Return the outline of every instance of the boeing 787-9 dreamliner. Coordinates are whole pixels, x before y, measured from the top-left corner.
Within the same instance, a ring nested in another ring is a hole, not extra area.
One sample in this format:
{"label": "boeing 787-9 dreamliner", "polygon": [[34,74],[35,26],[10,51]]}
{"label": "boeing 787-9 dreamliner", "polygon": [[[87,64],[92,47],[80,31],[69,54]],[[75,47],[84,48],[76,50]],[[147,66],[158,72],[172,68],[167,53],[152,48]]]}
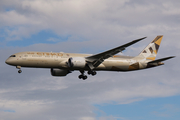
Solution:
{"label": "boeing 787-9 dreamliner", "polygon": [[10,65],[15,66],[18,70],[19,68],[18,73],[22,73],[21,67],[42,68],[49,68],[52,76],[65,76],[70,73],[76,70],[80,71],[79,79],[83,79],[83,80],[87,79],[87,75],[84,74],[86,70],[88,74],[93,76],[97,74],[96,72],[99,71],[131,71],[143,69],[150,68],[158,66],[163,65],[162,61],[164,61],[172,58],[176,56],[174,56],[168,57],[156,60],[155,59],[160,45],[163,37],[164,36],[160,35],[155,38],[138,56],[132,57],[128,56],[116,55],[117,53],[121,52],[130,46],[146,38],[146,37],[141,38],[128,43],[118,47],[112,49],[98,54],[83,54],[71,53],[67,53],[59,52],[61,53],[45,52],[34,52],[30,51],[26,52],[22,52],[11,55],[5,62]]}

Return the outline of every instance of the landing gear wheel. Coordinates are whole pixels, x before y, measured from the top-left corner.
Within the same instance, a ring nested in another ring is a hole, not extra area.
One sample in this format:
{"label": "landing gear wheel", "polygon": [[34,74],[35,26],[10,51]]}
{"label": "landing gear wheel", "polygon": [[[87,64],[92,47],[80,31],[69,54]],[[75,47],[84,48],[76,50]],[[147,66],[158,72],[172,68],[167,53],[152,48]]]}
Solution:
{"label": "landing gear wheel", "polygon": [[81,79],[83,78],[83,75],[80,75],[78,76],[80,80]]}
{"label": "landing gear wheel", "polygon": [[21,73],[22,71],[23,70],[18,70],[18,73]]}
{"label": "landing gear wheel", "polygon": [[85,75],[80,75],[78,76],[80,80],[81,79],[86,80],[87,78],[87,76]]}
{"label": "landing gear wheel", "polygon": [[86,74],[84,77],[83,75],[83,80],[86,80],[87,78]]}
{"label": "landing gear wheel", "polygon": [[87,72],[89,76],[91,74],[93,73],[90,71]]}
{"label": "landing gear wheel", "polygon": [[93,76],[97,74],[96,71],[88,71],[89,76],[91,74]]}
{"label": "landing gear wheel", "polygon": [[92,73],[92,77],[93,76],[97,74],[96,71],[93,71]]}
{"label": "landing gear wheel", "polygon": [[84,70],[80,70],[81,74],[81,75],[78,76],[80,80],[81,79],[86,80],[87,79],[87,75],[83,74],[86,72]]}

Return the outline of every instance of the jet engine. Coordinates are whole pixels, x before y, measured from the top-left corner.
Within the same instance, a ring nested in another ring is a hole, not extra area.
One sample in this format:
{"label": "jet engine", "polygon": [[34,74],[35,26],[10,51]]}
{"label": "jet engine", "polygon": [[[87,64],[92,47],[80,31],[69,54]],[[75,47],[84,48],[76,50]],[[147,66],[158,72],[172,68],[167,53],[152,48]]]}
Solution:
{"label": "jet engine", "polygon": [[54,76],[65,76],[69,73],[71,72],[68,70],[61,69],[55,68],[51,68],[51,75]]}
{"label": "jet engine", "polygon": [[81,57],[73,57],[72,59],[72,57],[68,59],[68,66],[71,68],[84,68],[86,64],[86,62],[85,58]]}

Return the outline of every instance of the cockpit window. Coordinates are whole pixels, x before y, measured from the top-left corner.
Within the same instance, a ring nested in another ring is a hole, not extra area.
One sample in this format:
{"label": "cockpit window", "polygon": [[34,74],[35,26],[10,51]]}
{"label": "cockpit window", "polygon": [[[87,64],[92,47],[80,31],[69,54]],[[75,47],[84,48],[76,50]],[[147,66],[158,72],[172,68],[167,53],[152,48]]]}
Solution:
{"label": "cockpit window", "polygon": [[16,55],[12,55],[9,57],[16,57]]}

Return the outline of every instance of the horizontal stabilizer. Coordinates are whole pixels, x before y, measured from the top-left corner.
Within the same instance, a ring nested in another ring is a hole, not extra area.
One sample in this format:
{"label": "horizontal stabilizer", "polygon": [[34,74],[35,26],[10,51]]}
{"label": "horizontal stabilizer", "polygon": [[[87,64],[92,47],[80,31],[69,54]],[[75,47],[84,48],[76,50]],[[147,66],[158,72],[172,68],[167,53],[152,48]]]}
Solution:
{"label": "horizontal stabilizer", "polygon": [[156,63],[164,61],[175,57],[176,56],[173,56],[169,57],[158,59],[147,63],[151,63],[149,64],[153,63]]}

